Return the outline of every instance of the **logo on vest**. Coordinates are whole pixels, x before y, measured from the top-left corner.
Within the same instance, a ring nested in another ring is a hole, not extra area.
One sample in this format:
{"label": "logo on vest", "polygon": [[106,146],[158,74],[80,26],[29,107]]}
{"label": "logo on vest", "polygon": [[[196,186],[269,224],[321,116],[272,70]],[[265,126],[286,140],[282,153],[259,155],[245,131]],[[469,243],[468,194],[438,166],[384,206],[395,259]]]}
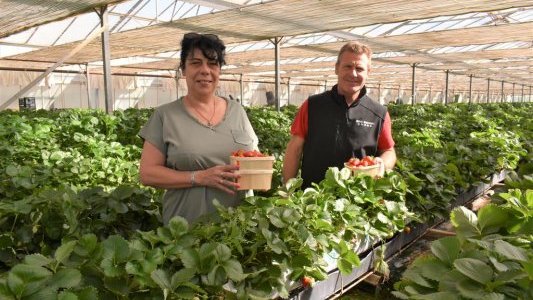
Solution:
{"label": "logo on vest", "polygon": [[366,127],[370,128],[374,126],[374,123],[362,120],[355,120],[355,125],[358,126],[362,127]]}

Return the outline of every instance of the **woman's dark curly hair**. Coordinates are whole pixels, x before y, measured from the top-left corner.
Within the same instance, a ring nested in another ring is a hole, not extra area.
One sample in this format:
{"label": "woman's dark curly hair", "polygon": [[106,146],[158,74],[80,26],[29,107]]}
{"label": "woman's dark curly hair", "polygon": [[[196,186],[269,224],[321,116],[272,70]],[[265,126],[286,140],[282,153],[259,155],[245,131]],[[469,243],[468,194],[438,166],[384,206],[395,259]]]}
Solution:
{"label": "woman's dark curly hair", "polygon": [[185,34],[181,42],[181,47],[180,64],[179,68],[183,71],[185,68],[185,61],[194,50],[195,49],[201,50],[203,54],[207,59],[212,60],[216,60],[221,68],[225,63],[225,46],[223,42],[217,35],[211,34],[202,34],[191,32],[186,34]]}

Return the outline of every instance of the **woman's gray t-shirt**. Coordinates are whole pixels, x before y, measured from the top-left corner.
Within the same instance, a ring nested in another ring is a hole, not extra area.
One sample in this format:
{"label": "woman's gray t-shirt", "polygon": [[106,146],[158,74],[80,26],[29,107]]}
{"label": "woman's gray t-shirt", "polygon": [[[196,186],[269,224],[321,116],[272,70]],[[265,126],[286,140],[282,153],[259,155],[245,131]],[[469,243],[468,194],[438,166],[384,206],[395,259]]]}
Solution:
{"label": "woman's gray t-shirt", "polygon": [[[240,104],[225,99],[227,106],[223,120],[218,124],[210,128],[201,123],[186,110],[182,98],[158,107],[143,128],[139,131],[139,136],[152,144],[165,155],[167,168],[184,171],[204,170],[217,165],[226,165],[230,163],[229,158],[232,152],[240,149],[252,150],[257,148],[258,140],[244,110]],[[197,186],[189,188],[168,189],[164,195],[163,204],[163,220],[166,225],[173,216],[182,216],[190,222],[195,221],[198,217],[217,211],[212,203],[215,198],[223,205],[228,207],[238,205],[245,196],[245,191],[240,191],[233,195],[212,187]]]}

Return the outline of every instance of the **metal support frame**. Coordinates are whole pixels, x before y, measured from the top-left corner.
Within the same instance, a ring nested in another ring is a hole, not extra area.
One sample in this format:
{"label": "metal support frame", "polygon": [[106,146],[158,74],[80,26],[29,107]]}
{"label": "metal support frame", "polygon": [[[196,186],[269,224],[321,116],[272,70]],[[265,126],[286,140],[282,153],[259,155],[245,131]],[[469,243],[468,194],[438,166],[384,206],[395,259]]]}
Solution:
{"label": "metal support frame", "polygon": [[[121,30],[131,19],[134,14],[133,12],[143,1],[144,0],[139,0],[133,5],[132,5],[130,9],[122,16],[120,18],[111,29],[110,31],[113,32],[117,32]],[[142,7],[137,10],[137,12],[141,10],[142,8],[148,4],[148,0]],[[126,20],[125,22],[123,21]]]}
{"label": "metal support frame", "polygon": [[521,97],[520,102],[525,102],[524,99],[525,101],[524,96],[524,87],[526,86],[522,85]]}
{"label": "metal support frame", "polygon": [[244,91],[243,78],[243,74],[241,73],[239,78],[240,90],[240,100],[241,106],[244,102],[243,99],[244,95]]}
{"label": "metal support frame", "polygon": [[89,109],[98,108],[96,107],[92,107],[91,103],[90,86],[90,73],[88,63],[86,63],[85,66],[86,85],[87,95],[87,101],[88,107]]}
{"label": "metal support frame", "polygon": [[179,99],[179,80],[181,76],[181,72],[178,68],[176,71],[175,69],[175,75],[174,77],[176,89],[176,99]]}
{"label": "metal support frame", "polygon": [[402,101],[400,97],[401,93],[401,84],[399,84],[398,87],[398,94],[396,102],[401,102],[403,105],[403,99]]}
{"label": "metal support frame", "polygon": [[512,92],[512,97],[511,102],[515,102],[515,83],[513,83]]}
{"label": "metal support frame", "polygon": [[287,107],[290,103],[290,77],[288,77],[287,84]]}
{"label": "metal support frame", "polygon": [[106,113],[111,114],[113,110],[114,106],[114,101],[111,84],[112,84],[110,64],[110,54],[108,22],[108,13],[107,6],[103,6],[96,10],[96,11],[100,19],[100,24],[103,29],[101,33],[101,38],[103,69],[104,85],[105,103]]}
{"label": "metal support frame", "polygon": [[416,101],[415,96],[416,98],[415,84],[416,76],[415,78],[416,63],[413,63],[412,68],[412,82],[411,89],[412,91],[411,104],[414,105]]}
{"label": "metal support frame", "polygon": [[275,94],[276,110],[280,112],[280,80],[281,82],[280,73],[280,45],[282,38],[283,37],[275,37],[273,41],[272,41],[275,47]]}
{"label": "metal support frame", "polygon": [[447,70],[445,71],[446,75],[445,87],[444,104],[447,105],[448,103],[448,97],[449,81],[449,70]]}
{"label": "metal support frame", "polygon": [[487,81],[487,101],[485,102],[489,103],[490,101],[490,78],[488,78]]}
{"label": "metal support frame", "polygon": [[472,103],[472,88],[473,76],[471,73],[469,76],[469,99],[468,103]]}
{"label": "metal support frame", "polygon": [[381,104],[382,103],[381,98],[381,83],[378,83],[378,102]]}
{"label": "metal support frame", "polygon": [[501,101],[502,103],[505,102],[504,99],[504,82],[502,79],[501,84]]}

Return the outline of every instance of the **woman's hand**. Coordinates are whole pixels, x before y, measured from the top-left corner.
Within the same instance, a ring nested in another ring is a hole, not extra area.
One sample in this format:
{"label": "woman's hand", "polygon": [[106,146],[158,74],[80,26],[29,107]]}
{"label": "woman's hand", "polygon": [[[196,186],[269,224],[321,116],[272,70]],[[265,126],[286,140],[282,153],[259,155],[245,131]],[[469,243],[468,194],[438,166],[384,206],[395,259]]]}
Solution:
{"label": "woman's hand", "polygon": [[220,165],[204,170],[196,172],[196,181],[199,185],[212,187],[217,188],[226,192],[229,194],[235,194],[235,190],[239,189],[239,184],[236,182],[240,175],[235,173],[235,171],[239,170],[239,166],[235,165]]}

